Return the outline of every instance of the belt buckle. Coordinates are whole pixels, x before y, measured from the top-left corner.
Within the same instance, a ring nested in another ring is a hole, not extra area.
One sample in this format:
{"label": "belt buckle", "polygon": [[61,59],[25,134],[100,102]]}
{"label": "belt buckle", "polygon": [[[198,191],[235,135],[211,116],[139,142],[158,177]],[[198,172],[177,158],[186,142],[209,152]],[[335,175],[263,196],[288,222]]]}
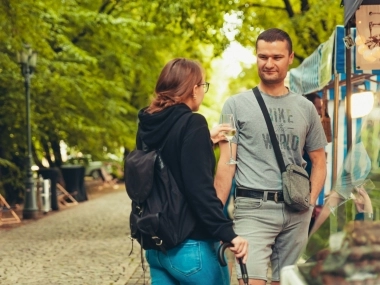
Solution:
{"label": "belt buckle", "polygon": [[277,204],[278,202],[278,192],[275,192],[274,195],[274,200]]}

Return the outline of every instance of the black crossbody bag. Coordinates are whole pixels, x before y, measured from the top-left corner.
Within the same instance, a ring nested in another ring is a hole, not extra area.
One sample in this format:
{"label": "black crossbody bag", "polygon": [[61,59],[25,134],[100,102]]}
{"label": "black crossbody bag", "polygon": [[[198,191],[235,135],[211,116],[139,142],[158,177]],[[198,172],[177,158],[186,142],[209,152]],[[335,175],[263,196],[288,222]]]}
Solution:
{"label": "black crossbody bag", "polygon": [[303,211],[310,208],[310,198],[311,186],[308,174],[304,168],[295,164],[291,164],[285,165],[279,145],[267,108],[259,90],[256,87],[252,89],[255,96],[261,109],[266,122],[275,155],[282,175],[282,186],[284,201],[289,207],[296,211]]}

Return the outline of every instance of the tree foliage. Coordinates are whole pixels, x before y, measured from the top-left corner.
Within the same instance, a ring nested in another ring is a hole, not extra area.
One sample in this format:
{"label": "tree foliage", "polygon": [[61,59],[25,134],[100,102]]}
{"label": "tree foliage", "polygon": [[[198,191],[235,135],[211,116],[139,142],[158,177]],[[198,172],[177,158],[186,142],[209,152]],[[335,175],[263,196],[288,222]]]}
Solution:
{"label": "tree foliage", "polygon": [[255,40],[260,32],[265,29],[276,27],[287,31],[292,39],[296,60],[294,65],[297,66],[308,56],[313,52],[318,45],[328,39],[337,24],[343,24],[343,9],[340,5],[341,1],[333,0],[263,0],[259,1],[246,1],[240,5],[237,5],[238,17],[242,20],[242,24],[236,39],[245,46],[251,46],[255,44]]}
{"label": "tree foliage", "polygon": [[[34,162],[41,166],[42,157],[52,166],[59,166],[63,163],[60,142],[65,141],[71,152],[80,151],[101,160],[107,152],[118,153],[121,146],[131,150],[134,146],[138,110],[149,103],[159,71],[168,60],[180,56],[199,60],[210,74],[212,60],[223,52],[230,42],[224,28],[226,12],[241,20],[241,25],[232,26],[237,39],[243,46],[252,47],[259,32],[270,27],[278,27],[287,30],[293,39],[298,63],[313,51],[320,42],[326,40],[336,24],[342,22],[342,11],[338,10],[340,1],[324,0],[272,0],[248,1],[212,0],[208,1],[192,0],[175,1],[163,0],[143,0],[139,1],[113,0],[28,0],[20,1],[0,0],[0,158],[12,162],[23,171],[26,154],[26,109],[24,84],[16,58],[17,53],[27,42],[38,54],[37,68],[31,80],[31,117],[33,152]],[[202,108],[205,113],[214,114],[220,109],[220,97],[211,90]],[[237,83],[247,83],[256,76],[252,70],[246,70]]]}
{"label": "tree foliage", "polygon": [[[285,30],[291,37],[295,54],[295,59],[291,67],[296,67],[322,43],[328,40],[329,37],[337,25],[343,25],[344,10],[341,6],[342,1],[334,0],[266,0],[254,1],[250,1],[238,2],[235,7],[235,13],[241,21],[241,24],[237,26],[238,32],[235,39],[244,46],[254,48],[258,34],[266,29],[275,27]],[[251,68],[245,68],[236,81],[231,82],[231,90],[234,92],[239,90],[239,86],[254,86],[259,80],[256,71]]]}
{"label": "tree foliage", "polygon": [[[23,84],[16,61],[16,52],[21,49],[23,43],[29,43],[39,54],[37,70],[32,79],[32,126],[34,158],[37,163],[44,157],[52,164],[61,164],[60,151],[60,140],[65,141],[72,150],[79,150],[99,158],[107,152],[117,152],[121,146],[131,149],[134,145],[137,111],[149,102],[158,73],[166,61],[177,56],[186,56],[202,61],[211,47],[211,55],[207,54],[205,59],[211,59],[215,54],[220,54],[227,42],[220,32],[223,22],[223,11],[212,9],[214,3],[203,4],[199,1],[184,1],[180,3],[169,1],[144,1],[134,2],[122,0],[91,1],[87,0],[37,1],[27,0],[19,2],[4,0],[0,2],[1,22],[0,36],[3,40],[0,45],[0,61],[3,67],[0,74],[1,100],[4,104],[0,111],[0,129],[3,140],[0,146],[0,156],[12,160],[25,154],[25,108]],[[198,9],[202,4],[204,9]]]}

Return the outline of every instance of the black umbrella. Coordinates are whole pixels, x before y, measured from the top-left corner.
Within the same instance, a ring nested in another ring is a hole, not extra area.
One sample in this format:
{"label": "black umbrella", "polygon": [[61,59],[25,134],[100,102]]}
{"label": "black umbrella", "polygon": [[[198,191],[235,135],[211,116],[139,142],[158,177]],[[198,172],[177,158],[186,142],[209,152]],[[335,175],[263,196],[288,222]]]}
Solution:
{"label": "black umbrella", "polygon": [[[222,243],[218,250],[218,259],[221,266],[225,267],[227,264],[224,254],[226,248],[232,246],[232,244],[230,243]],[[245,285],[248,285],[249,283],[246,265],[243,263],[242,258],[239,258],[238,260],[239,262],[242,274],[242,278],[244,282]]]}

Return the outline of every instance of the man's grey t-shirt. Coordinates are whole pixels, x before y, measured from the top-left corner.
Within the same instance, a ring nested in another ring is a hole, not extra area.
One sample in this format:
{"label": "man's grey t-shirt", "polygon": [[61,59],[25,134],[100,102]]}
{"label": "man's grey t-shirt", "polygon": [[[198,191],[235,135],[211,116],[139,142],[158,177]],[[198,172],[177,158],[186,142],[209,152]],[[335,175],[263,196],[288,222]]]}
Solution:
{"label": "man's grey t-shirt", "polygon": [[[282,189],[281,175],[271,142],[269,134],[265,120],[259,105],[252,90],[249,90],[228,98],[223,107],[222,113],[232,113],[235,117],[237,132],[232,142],[237,144],[237,160],[238,162],[235,177],[237,186],[251,189],[278,190]],[[303,150],[310,151],[316,150],[327,146],[327,140],[320,119],[314,106],[309,100],[300,95],[290,91],[288,94],[281,96],[272,96],[261,92],[263,98],[269,112],[277,138],[279,142],[285,165],[292,163],[305,167],[306,163],[302,158]]]}

